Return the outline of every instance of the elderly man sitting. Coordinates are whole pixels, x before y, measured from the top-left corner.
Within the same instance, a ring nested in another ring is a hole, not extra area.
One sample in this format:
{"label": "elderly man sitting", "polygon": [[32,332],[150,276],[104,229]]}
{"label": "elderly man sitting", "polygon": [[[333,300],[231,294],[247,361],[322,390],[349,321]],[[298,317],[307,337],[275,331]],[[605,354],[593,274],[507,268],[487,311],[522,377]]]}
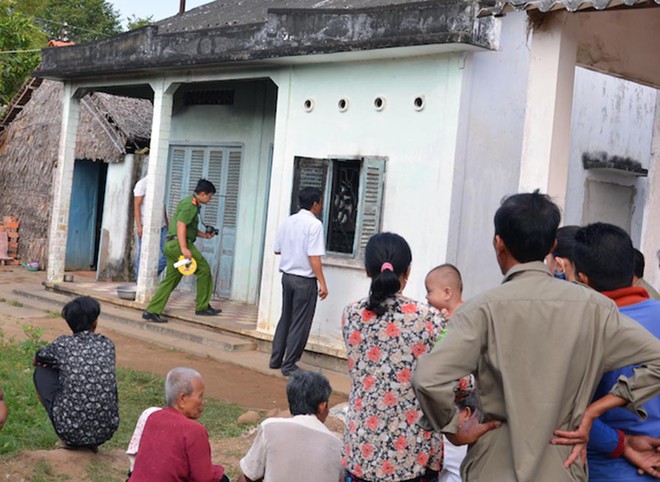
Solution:
{"label": "elderly man sitting", "polygon": [[184,482],[229,482],[222,466],[212,464],[208,434],[204,426],[196,421],[201,415],[205,405],[204,394],[205,385],[200,374],[193,369],[179,367],[171,370],[166,377],[165,392],[167,407],[151,413],[146,419],[141,435],[137,434],[137,443],[138,449],[130,482]]}
{"label": "elderly man sitting", "polygon": [[270,418],[261,423],[252,446],[247,455],[239,462],[243,473],[238,482],[273,481],[296,481],[337,482],[343,480],[343,467],[341,463],[341,441],[323,424],[329,412],[328,402],[332,390],[327,379],[321,373],[298,370],[288,380],[286,389],[289,405],[293,418]]}

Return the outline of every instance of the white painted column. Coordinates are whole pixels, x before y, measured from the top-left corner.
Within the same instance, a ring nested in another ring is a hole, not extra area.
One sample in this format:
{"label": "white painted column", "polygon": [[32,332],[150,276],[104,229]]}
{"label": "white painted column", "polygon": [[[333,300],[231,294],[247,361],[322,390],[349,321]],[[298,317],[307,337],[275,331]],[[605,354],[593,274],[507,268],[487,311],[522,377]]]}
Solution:
{"label": "white painted column", "polygon": [[657,222],[660,218],[660,90],[656,95],[656,104],[653,128],[653,136],[647,188],[645,201],[640,249],[645,257],[645,267],[644,278],[656,288],[660,289],[660,223]]}
{"label": "white painted column", "polygon": [[559,12],[551,16],[547,16],[541,26],[534,28],[531,37],[531,54],[528,81],[524,132],[522,146],[519,186],[519,192],[528,192],[538,188],[542,192],[547,193],[563,208],[566,196],[570,137],[570,128],[577,47],[577,15],[566,12]]}
{"label": "white painted column", "polygon": [[290,187],[291,180],[291,170],[284,168],[287,157],[287,138],[291,101],[292,73],[290,68],[281,70],[278,76],[272,77],[278,88],[275,125],[273,155],[269,196],[267,208],[267,220],[261,282],[259,298],[257,331],[273,333],[279,318],[278,313],[281,309],[279,266],[280,257],[274,254],[273,248],[280,222],[287,217],[290,195],[290,190],[283,192],[283,186]]}
{"label": "white painted column", "polygon": [[50,221],[47,278],[48,282],[59,282],[63,281],[65,265],[68,227],[74,167],[75,163],[75,148],[80,109],[80,100],[72,83],[64,83],[62,111],[62,122],[57,161],[53,182],[53,192]]}
{"label": "white painted column", "polygon": [[147,188],[145,197],[148,201],[144,211],[142,244],[136,301],[141,302],[148,302],[156,290],[158,283],[157,272],[160,253],[160,233],[163,217],[163,209],[165,197],[173,99],[174,93],[178,85],[163,80],[151,84],[154,94],[153,116],[149,159]]}

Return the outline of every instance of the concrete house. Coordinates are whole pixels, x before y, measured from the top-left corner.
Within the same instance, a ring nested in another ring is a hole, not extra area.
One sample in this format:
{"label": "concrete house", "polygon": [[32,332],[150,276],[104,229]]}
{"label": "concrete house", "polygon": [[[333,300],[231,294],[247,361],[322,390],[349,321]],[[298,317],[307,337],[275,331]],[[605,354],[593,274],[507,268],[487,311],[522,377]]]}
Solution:
{"label": "concrete house", "polygon": [[[584,146],[570,154],[572,134],[571,114],[591,116],[592,106],[573,102],[574,83],[600,86],[608,82],[581,68],[606,71],[651,87],[622,89],[621,99],[630,99],[629,112],[639,103],[646,144],[653,140],[654,107],[660,76],[650,59],[659,40],[660,8],[648,1],[601,12],[596,0],[578,5],[586,11],[575,14],[572,2],[481,3],[476,1],[328,0],[265,1],[247,0],[232,4],[216,1],[146,27],[94,43],[45,51],[38,76],[64,81],[62,134],[49,252],[49,281],[62,278],[71,193],[73,138],[78,127],[81,93],[95,91],[149,99],[154,103],[145,238],[138,283],[138,301],[148,300],[157,284],[158,235],[163,204],[171,208],[203,177],[211,179],[219,193],[203,210],[204,221],[221,229],[219,239],[197,241],[212,264],[218,297],[258,306],[258,331],[273,333],[280,312],[280,274],[272,246],[279,224],[295,209],[298,189],[310,185],[322,188],[325,198],[323,218],[328,254],[323,260],[330,296],[318,305],[308,349],[341,356],[340,316],[343,306],[369,293],[362,258],[367,239],[378,230],[397,231],[412,244],[413,270],[406,293],[417,298],[424,298],[423,275],[440,262],[454,262],[464,273],[469,295],[499,283],[500,276],[492,256],[492,215],[504,195],[537,187],[554,196],[574,222],[581,222],[589,205],[581,196],[584,172],[572,169]],[[650,171],[648,186],[654,182],[651,149],[618,153],[608,136],[602,149],[613,156],[634,158]],[[649,249],[660,246],[660,237],[631,223],[634,240]],[[634,34],[612,38],[601,29],[618,26]],[[645,211],[658,201],[643,198]],[[610,112],[616,117],[623,111],[619,105]]]}

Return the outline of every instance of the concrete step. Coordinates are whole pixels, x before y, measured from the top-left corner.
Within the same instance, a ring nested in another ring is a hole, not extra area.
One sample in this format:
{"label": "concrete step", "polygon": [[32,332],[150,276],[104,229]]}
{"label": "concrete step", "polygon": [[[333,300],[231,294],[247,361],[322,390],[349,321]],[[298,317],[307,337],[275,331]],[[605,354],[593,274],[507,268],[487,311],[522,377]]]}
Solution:
{"label": "concrete step", "polygon": [[[179,320],[170,320],[165,324],[159,324],[142,320],[140,311],[120,308],[108,303],[101,303],[102,309],[100,320],[102,325],[120,332],[130,331],[132,336],[148,341],[157,340],[164,342],[171,336],[173,345],[180,345],[183,341],[205,346],[211,349],[232,352],[256,350],[257,345],[255,341],[246,337],[232,336]],[[42,290],[13,289],[12,293],[17,296],[28,300],[31,305],[38,302],[60,310],[72,297],[64,294]],[[165,336],[155,337],[156,334]]]}
{"label": "concrete step", "polygon": [[[170,318],[168,324],[155,324],[141,319],[141,311],[135,309],[117,306],[109,302],[101,301],[100,331],[108,330],[154,344],[199,356],[235,364],[272,376],[283,377],[279,370],[268,369],[269,351],[261,340],[231,335],[193,323]],[[12,295],[32,310],[53,311],[59,312],[66,303],[76,296],[60,292],[48,291],[42,288],[31,288],[21,287],[12,290]],[[302,369],[320,371],[328,378],[335,392],[348,395],[350,388],[350,382],[345,371],[345,361],[336,360],[337,367],[329,367],[327,363],[319,363],[312,354],[306,352],[299,364]]]}

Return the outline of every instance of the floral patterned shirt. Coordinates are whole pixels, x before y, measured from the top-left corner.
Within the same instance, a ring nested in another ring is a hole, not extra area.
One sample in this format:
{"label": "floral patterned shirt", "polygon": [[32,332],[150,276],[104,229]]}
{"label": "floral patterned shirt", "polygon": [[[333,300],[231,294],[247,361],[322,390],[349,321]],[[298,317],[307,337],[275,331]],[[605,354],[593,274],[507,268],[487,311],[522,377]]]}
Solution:
{"label": "floral patterned shirt", "polygon": [[110,439],[119,425],[118,395],[115,373],[115,347],[111,340],[100,334],[85,331],[62,336],[37,352],[36,358],[37,362],[47,364],[58,370],[61,389],[54,399],[52,409],[52,422],[56,432],[61,439],[72,445],[83,446],[99,445]]}
{"label": "floral patterned shirt", "polygon": [[419,356],[431,350],[446,328],[446,321],[438,311],[427,305],[416,302],[400,294],[385,301],[386,313],[380,317],[366,308],[367,298],[345,307],[342,321],[343,333],[346,344],[349,373],[352,383],[346,429],[344,436],[343,463],[347,470],[356,476],[368,480],[400,481],[419,477],[428,469],[439,471],[442,464],[442,434],[425,431],[416,424],[422,413],[411,385],[411,377]]}

